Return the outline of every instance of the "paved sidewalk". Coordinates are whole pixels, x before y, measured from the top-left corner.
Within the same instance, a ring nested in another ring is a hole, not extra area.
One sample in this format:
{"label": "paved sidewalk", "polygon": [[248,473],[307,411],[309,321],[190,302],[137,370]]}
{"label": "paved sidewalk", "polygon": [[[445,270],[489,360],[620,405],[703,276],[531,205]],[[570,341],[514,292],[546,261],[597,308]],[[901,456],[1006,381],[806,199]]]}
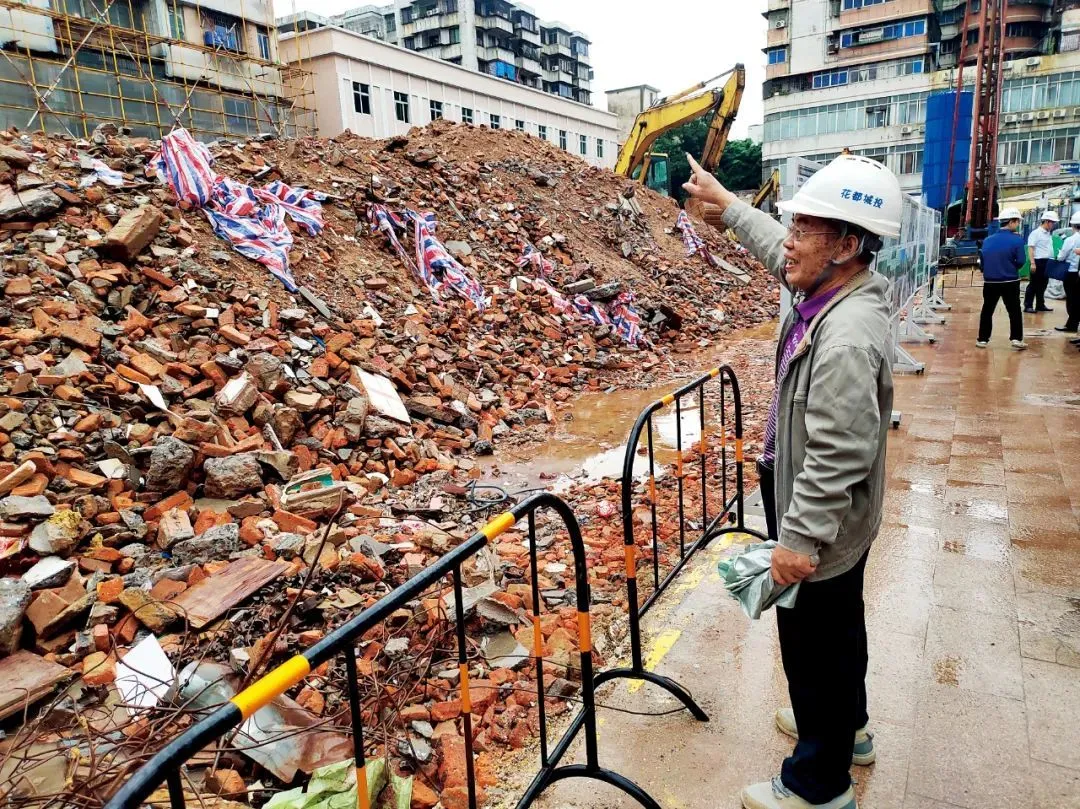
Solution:
{"label": "paved sidewalk", "polygon": [[[911,352],[928,364],[925,375],[897,378],[897,408],[904,414],[901,428],[891,436],[886,523],[868,561],[866,597],[870,650],[869,699],[879,763],[854,770],[862,809],[1071,809],[1080,805],[1080,354],[1051,328],[1064,320],[1061,314],[1026,316],[1031,350],[1021,354],[1010,350],[1003,310],[989,349],[975,347],[980,290],[949,291],[954,307],[936,345],[916,347]],[[750,623],[724,593],[714,568],[723,548],[714,547],[695,562],[645,622],[655,669],[689,686],[713,720],[701,725],[685,713],[646,718],[601,710],[600,762],[641,784],[667,809],[736,807],[741,786],[774,775],[793,744],[772,727],[773,709],[787,702],[773,615]],[[597,782],[576,780],[555,785],[538,804],[549,809],[634,806],[619,793]],[[644,712],[670,709],[674,704],[656,688],[614,684],[602,693],[600,701]]]}

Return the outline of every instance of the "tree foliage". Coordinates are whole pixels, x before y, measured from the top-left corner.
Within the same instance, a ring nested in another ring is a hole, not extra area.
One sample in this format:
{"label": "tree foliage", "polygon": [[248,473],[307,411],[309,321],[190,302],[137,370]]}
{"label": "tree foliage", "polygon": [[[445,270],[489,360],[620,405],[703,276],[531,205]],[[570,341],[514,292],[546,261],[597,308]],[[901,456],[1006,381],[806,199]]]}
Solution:
{"label": "tree foliage", "polygon": [[[681,186],[689,180],[691,172],[685,156],[687,151],[699,159],[703,151],[708,131],[708,120],[699,118],[665,134],[656,141],[652,151],[668,154],[672,194],[682,201],[686,195]],[[714,173],[727,188],[734,191],[759,188],[762,178],[762,165],[761,146],[748,139],[742,140],[729,140],[717,168]]]}

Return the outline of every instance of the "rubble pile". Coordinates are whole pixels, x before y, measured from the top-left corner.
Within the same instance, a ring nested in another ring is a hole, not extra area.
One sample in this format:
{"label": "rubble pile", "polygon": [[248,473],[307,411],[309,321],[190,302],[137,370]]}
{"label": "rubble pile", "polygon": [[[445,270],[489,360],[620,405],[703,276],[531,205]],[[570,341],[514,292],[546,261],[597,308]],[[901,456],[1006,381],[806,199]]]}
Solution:
{"label": "rubble pile", "polygon": [[[160,145],[101,127],[90,141],[0,132],[0,723],[0,779],[7,802],[25,806],[52,792],[79,794],[81,805],[100,805],[132,769],[192,721],[195,712],[219,704],[288,655],[305,648],[466,539],[478,525],[476,457],[549,430],[579,391],[638,383],[703,342],[776,316],[776,290],[760,267],[726,236],[708,243],[730,272],[685,255],[673,203],[524,134],[441,123],[383,143],[357,138],[219,142],[211,146],[216,171],[244,183],[280,181],[316,192],[324,228],[316,236],[289,220],[293,291],[216,235],[204,216],[148,171]],[[416,808],[465,806],[464,755],[451,591],[435,589],[361,642],[359,663],[373,757],[389,762],[381,782]],[[497,787],[490,755],[527,744],[538,731],[528,546],[512,531],[464,568],[475,737],[485,787]],[[243,740],[199,764],[198,799],[258,804],[299,777],[351,755],[345,673],[339,660],[272,705],[275,737]],[[549,716],[567,711],[575,695],[577,631],[570,546],[555,525],[540,521],[540,585]],[[434,213],[444,248],[484,287],[486,305],[431,293],[369,225],[370,206]],[[614,327],[558,305],[559,296],[609,308],[629,292],[641,319],[642,339],[629,341]],[[590,527],[590,567],[600,575],[622,533]],[[617,596],[593,607],[600,619],[614,615]]]}

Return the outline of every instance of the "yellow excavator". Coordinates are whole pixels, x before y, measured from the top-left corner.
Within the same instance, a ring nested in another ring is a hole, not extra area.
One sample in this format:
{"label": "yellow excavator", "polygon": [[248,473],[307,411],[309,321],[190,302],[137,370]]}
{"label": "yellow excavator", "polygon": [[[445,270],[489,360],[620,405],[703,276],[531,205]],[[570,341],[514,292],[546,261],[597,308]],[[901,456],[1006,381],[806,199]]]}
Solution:
{"label": "yellow excavator", "polygon": [[765,203],[770,202],[770,208],[767,212],[774,215],[778,214],[777,207],[780,197],[780,174],[779,169],[774,169],[769,178],[767,178],[758,191],[752,201],[752,206],[760,210],[765,210]]}
{"label": "yellow excavator", "polygon": [[[715,169],[722,155],[745,88],[745,70],[743,64],[737,64],[734,68],[675,94],[659,100],[638,115],[626,142],[620,150],[615,169],[616,173],[639,181],[665,195],[670,195],[670,185],[667,154],[653,152],[652,147],[659,137],[677,127],[711,114],[709,130],[700,163],[708,172]],[[730,73],[730,77],[722,88],[707,89],[714,83]]]}

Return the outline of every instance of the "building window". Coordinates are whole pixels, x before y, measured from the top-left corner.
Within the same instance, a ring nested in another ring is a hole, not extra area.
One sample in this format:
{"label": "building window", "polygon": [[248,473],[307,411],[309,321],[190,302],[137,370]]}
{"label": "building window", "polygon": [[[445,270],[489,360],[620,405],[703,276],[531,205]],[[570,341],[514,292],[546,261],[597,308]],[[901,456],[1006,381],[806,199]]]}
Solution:
{"label": "building window", "polygon": [[525,125],[525,121],[521,119],[517,119],[515,122],[515,128],[516,130],[524,132],[526,127]]}
{"label": "building window", "polygon": [[352,82],[354,102],[354,109],[356,113],[367,115],[371,115],[370,94],[370,89],[369,85],[356,82]]}
{"label": "building window", "polygon": [[540,124],[538,127],[538,135],[540,139],[545,141],[548,139],[548,135],[547,126]]}
{"label": "building window", "polygon": [[768,64],[781,64],[786,62],[787,58],[787,47],[768,49]]}
{"label": "building window", "polygon": [[449,28],[449,44],[460,44],[461,40],[460,31],[460,26],[454,26]]}
{"label": "building window", "polygon": [[461,118],[463,123],[471,125],[474,121],[474,114],[473,109],[469,108],[462,107],[461,114]]}
{"label": "building window", "polygon": [[412,6],[407,6],[401,9],[401,19],[403,25],[413,23],[414,15]]}
{"label": "building window", "polygon": [[888,109],[884,107],[868,107],[866,110],[866,128],[880,128],[888,126]]}
{"label": "building window", "polygon": [[604,155],[603,140],[600,138],[596,138],[596,155],[598,159],[603,159]]}
{"label": "building window", "polygon": [[584,156],[587,155],[587,136],[583,134],[579,136],[579,148],[580,154]]}
{"label": "building window", "polygon": [[410,123],[409,97],[407,93],[394,91],[395,111],[395,115],[397,120],[404,123]]}
{"label": "building window", "polygon": [[875,5],[882,4],[886,0],[843,0],[843,10],[848,10],[857,9],[865,7],[869,7]]}
{"label": "building window", "polygon": [[204,23],[204,44],[210,47],[236,52],[244,51],[241,22],[239,18],[217,12],[204,10],[202,14]]}
{"label": "building window", "polygon": [[443,102],[435,100],[431,100],[429,106],[430,120],[433,121],[443,118]]}
{"label": "building window", "polygon": [[564,150],[568,150],[568,135],[566,130],[559,130],[559,147]]}
{"label": "building window", "polygon": [[900,153],[898,154],[899,160],[898,173],[902,175],[907,174],[917,174],[922,172],[923,168],[923,152],[920,148],[919,150]]}
{"label": "building window", "polygon": [[490,128],[494,130],[500,129],[501,125],[501,116],[496,114],[489,114]]}
{"label": "building window", "polygon": [[167,10],[170,33],[172,39],[185,40],[184,14],[183,7],[179,7],[175,5],[167,5]]}
{"label": "building window", "polygon": [[267,61],[271,61],[271,47],[270,34],[268,29],[262,26],[256,26],[256,34],[258,47],[260,58]]}

